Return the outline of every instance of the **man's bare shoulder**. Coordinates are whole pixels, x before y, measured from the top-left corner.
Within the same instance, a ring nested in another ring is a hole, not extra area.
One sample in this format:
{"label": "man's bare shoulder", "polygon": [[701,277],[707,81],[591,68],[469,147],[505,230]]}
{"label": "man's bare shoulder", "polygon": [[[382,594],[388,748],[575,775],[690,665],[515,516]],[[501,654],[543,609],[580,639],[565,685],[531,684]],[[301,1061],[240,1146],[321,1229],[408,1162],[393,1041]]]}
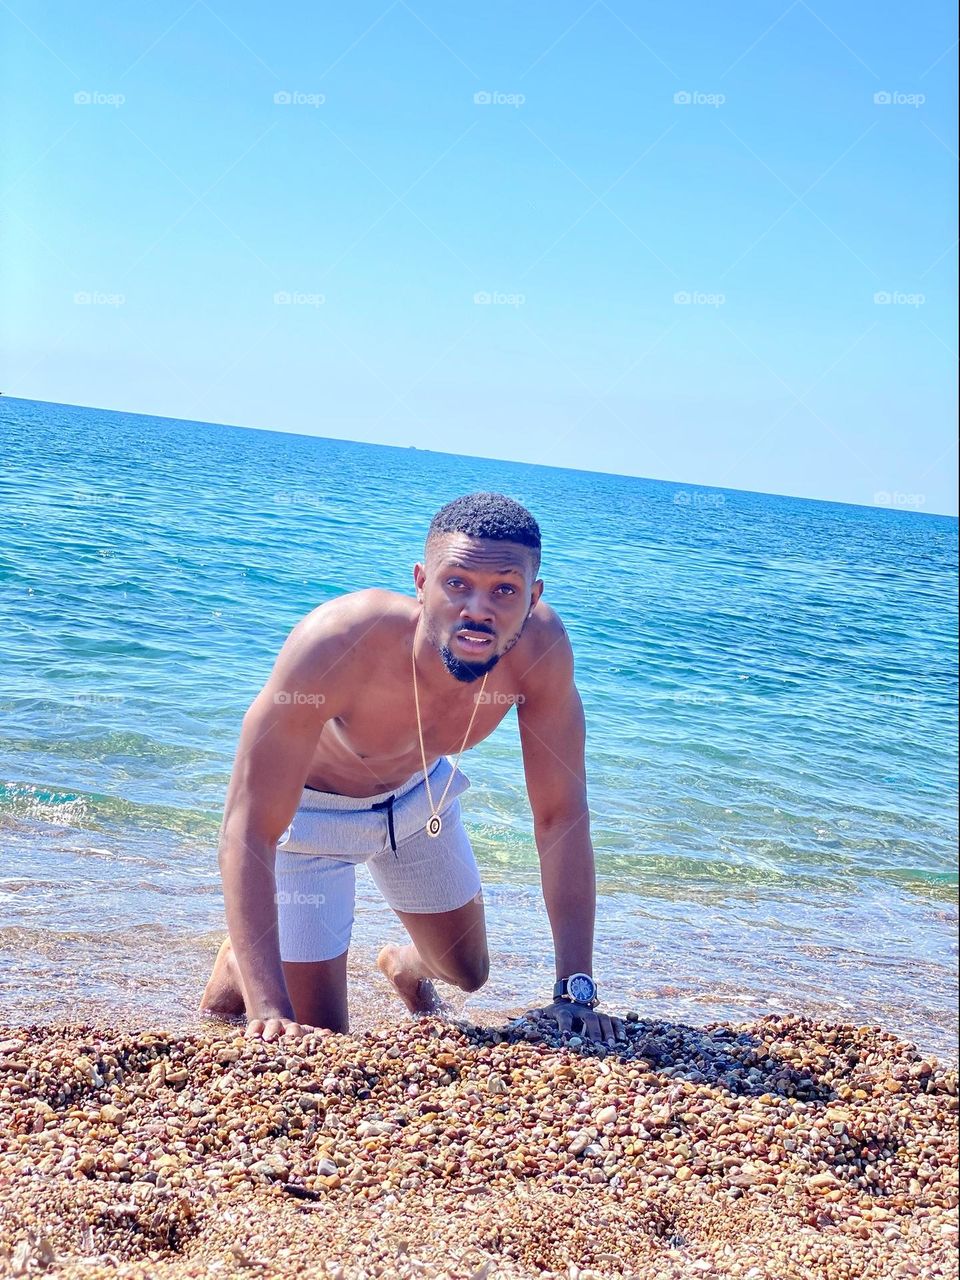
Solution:
{"label": "man's bare shoulder", "polygon": [[360,675],[369,675],[375,657],[396,648],[408,631],[415,604],[410,598],[386,590],[371,589],[345,594],[316,607],[296,625],[285,640],[260,699],[292,705],[323,708],[324,719],[339,714],[347,703]]}
{"label": "man's bare shoulder", "polygon": [[524,629],[523,679],[525,684],[548,685],[552,682],[571,678],[573,667],[573,654],[569,636],[560,616],[551,606],[541,599],[535,607]]}
{"label": "man's bare shoulder", "polygon": [[338,596],[316,607],[301,620],[300,626],[319,631],[350,627],[360,627],[381,621],[387,624],[409,618],[414,606],[413,598],[383,588],[367,588]]}
{"label": "man's bare shoulder", "polygon": [[554,608],[542,599],[537,604],[530,616],[527,628],[538,644],[547,648],[569,647],[569,637],[565,626],[560,616]]}
{"label": "man's bare shoulder", "polygon": [[344,594],[322,604],[305,616],[292,631],[289,640],[307,649],[325,653],[355,651],[365,637],[378,641],[399,636],[408,626],[415,602],[409,597],[382,588],[370,588]]}

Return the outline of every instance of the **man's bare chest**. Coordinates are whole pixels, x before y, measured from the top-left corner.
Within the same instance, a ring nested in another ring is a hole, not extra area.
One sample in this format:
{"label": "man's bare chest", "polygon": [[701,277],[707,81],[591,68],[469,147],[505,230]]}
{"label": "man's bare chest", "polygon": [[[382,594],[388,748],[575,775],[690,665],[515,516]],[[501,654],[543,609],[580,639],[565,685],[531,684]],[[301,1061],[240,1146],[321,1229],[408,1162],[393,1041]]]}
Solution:
{"label": "man's bare chest", "polygon": [[[508,672],[496,669],[488,676],[485,689],[479,680],[470,685],[457,686],[442,695],[421,694],[420,715],[424,751],[429,761],[440,755],[456,755],[462,748],[469,749],[486,738],[522,698]],[[341,714],[327,723],[323,734],[360,758],[386,760],[420,754],[416,706],[411,682],[410,688],[369,685],[359,690]]]}

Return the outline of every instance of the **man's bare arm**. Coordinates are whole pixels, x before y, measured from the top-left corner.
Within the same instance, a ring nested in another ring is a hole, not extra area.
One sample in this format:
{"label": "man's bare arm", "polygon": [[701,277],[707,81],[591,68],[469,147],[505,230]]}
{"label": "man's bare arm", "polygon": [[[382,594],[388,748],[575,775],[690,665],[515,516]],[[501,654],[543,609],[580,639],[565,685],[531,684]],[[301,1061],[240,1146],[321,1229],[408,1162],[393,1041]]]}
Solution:
{"label": "man's bare arm", "polygon": [[[595,869],[585,777],[585,723],[582,703],[574,682],[573,653],[561,621],[554,615],[541,658],[531,668],[523,682],[524,701],[517,708],[526,780],[540,864],[542,889],[553,936],[557,978],[579,972],[593,975],[593,944],[596,903]],[[619,1020],[581,1009],[576,1012],[589,1038],[612,1040],[622,1032]],[[571,1029],[573,1014],[569,1005],[554,1004],[548,1009],[563,1029]]]}
{"label": "man's bare arm", "polygon": [[276,843],[295,815],[320,733],[326,721],[339,713],[336,690],[342,686],[351,637],[339,600],[309,616],[290,633],[265,686],[245,715],[226,800],[219,855],[229,934],[242,979],[249,1027],[254,1034],[264,1031],[263,1025],[279,1019],[283,1030],[296,1021],[284,980],[278,941],[275,871]]}
{"label": "man's bare arm", "polygon": [[573,656],[568,637],[556,619],[557,638],[523,680],[524,700],[517,708],[527,790],[532,811],[544,896],[554,938],[558,978],[574,972],[591,973],[595,899],[594,857],[590,837],[584,761],[585,728],[582,705],[573,680]]}

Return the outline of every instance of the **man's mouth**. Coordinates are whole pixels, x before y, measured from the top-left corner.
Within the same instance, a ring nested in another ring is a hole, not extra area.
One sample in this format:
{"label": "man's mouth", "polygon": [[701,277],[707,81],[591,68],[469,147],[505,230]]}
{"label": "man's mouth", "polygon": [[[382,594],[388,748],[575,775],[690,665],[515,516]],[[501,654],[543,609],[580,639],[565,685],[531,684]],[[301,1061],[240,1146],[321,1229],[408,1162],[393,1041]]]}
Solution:
{"label": "man's mouth", "polygon": [[455,633],[454,639],[462,649],[472,653],[479,653],[492,645],[494,638],[484,633],[462,630]]}

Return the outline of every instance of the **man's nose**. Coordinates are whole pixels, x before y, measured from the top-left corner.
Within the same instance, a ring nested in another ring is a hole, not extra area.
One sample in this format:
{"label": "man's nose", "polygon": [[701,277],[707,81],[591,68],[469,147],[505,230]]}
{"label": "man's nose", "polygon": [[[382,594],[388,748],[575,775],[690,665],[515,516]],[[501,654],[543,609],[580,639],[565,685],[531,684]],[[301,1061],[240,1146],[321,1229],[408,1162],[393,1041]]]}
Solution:
{"label": "man's nose", "polygon": [[464,601],[460,613],[461,621],[467,623],[478,623],[493,627],[493,614],[489,605],[483,596],[476,594]]}

